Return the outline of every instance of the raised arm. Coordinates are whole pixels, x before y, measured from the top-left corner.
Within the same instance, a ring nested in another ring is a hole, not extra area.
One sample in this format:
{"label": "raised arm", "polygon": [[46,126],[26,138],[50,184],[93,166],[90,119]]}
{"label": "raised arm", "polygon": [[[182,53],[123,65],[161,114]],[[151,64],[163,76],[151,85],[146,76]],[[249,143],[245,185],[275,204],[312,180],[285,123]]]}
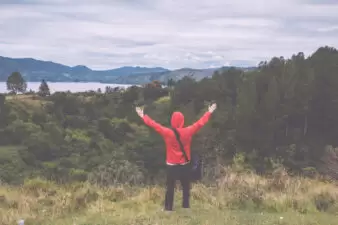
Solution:
{"label": "raised arm", "polygon": [[200,119],[190,126],[187,127],[188,130],[193,134],[194,134],[200,130],[209,120],[211,116],[211,115],[214,111],[216,109],[217,105],[215,103],[210,106],[209,106],[208,110]]}
{"label": "raised arm", "polygon": [[143,109],[139,108],[141,107],[136,107],[136,111],[137,113],[143,120],[146,125],[152,128],[157,132],[162,135],[165,132],[166,128],[152,119],[147,115],[144,115]]}

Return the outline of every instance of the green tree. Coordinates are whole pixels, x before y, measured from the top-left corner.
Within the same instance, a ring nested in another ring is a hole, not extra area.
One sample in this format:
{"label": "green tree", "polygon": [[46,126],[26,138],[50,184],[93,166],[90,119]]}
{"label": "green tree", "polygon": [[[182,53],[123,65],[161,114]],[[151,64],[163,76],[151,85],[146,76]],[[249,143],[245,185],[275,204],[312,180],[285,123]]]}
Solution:
{"label": "green tree", "polygon": [[16,94],[19,92],[23,93],[25,92],[27,88],[27,84],[23,77],[22,76],[19,72],[14,72],[8,77],[7,82],[7,90],[8,90]]}
{"label": "green tree", "polygon": [[50,95],[50,90],[48,85],[46,81],[44,80],[43,79],[40,85],[38,95],[42,97],[44,97]]}

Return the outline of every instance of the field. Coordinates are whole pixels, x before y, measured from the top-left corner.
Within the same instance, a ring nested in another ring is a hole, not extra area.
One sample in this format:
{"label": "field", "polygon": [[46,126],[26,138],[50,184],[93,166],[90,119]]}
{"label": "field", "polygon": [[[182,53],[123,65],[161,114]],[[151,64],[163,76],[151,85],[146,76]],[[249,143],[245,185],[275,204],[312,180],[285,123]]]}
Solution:
{"label": "field", "polygon": [[110,188],[102,188],[86,183],[76,183],[60,186],[47,181],[38,179],[28,180],[20,187],[0,186],[0,223],[4,225],[15,224],[20,219],[25,219],[25,225],[37,224],[52,225],[70,225],[137,224],[192,224],[215,225],[219,224],[272,225],[278,224],[289,225],[312,225],[319,224],[332,225],[337,224],[338,214],[338,190],[336,184],[302,178],[292,178],[282,172],[270,178],[266,178],[250,173],[237,173],[227,169],[226,174],[223,178],[217,180],[214,185],[194,184],[192,191],[192,209],[180,209],[181,193],[177,192],[175,196],[175,212],[161,212],[164,190],[161,186],[143,187],[135,187],[125,186]]}

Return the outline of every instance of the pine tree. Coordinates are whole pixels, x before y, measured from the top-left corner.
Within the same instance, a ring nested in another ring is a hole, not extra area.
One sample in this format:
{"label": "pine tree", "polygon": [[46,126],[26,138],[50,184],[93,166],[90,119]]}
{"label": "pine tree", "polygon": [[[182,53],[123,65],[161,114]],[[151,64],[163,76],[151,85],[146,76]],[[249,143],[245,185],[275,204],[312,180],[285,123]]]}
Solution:
{"label": "pine tree", "polygon": [[43,79],[40,85],[38,95],[42,97],[44,97],[50,95],[50,90],[48,85],[46,81],[44,80]]}

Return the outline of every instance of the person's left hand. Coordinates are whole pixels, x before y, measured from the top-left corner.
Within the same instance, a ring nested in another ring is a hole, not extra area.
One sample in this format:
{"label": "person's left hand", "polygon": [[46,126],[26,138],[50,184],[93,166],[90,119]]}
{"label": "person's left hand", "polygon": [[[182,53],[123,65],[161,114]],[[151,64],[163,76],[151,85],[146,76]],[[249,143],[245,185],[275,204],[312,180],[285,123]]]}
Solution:
{"label": "person's left hand", "polygon": [[216,103],[213,104],[208,107],[208,111],[211,113],[215,112],[214,111],[217,107]]}
{"label": "person's left hand", "polygon": [[142,118],[143,118],[144,114],[143,109],[139,107],[136,107],[136,111],[138,115]]}

